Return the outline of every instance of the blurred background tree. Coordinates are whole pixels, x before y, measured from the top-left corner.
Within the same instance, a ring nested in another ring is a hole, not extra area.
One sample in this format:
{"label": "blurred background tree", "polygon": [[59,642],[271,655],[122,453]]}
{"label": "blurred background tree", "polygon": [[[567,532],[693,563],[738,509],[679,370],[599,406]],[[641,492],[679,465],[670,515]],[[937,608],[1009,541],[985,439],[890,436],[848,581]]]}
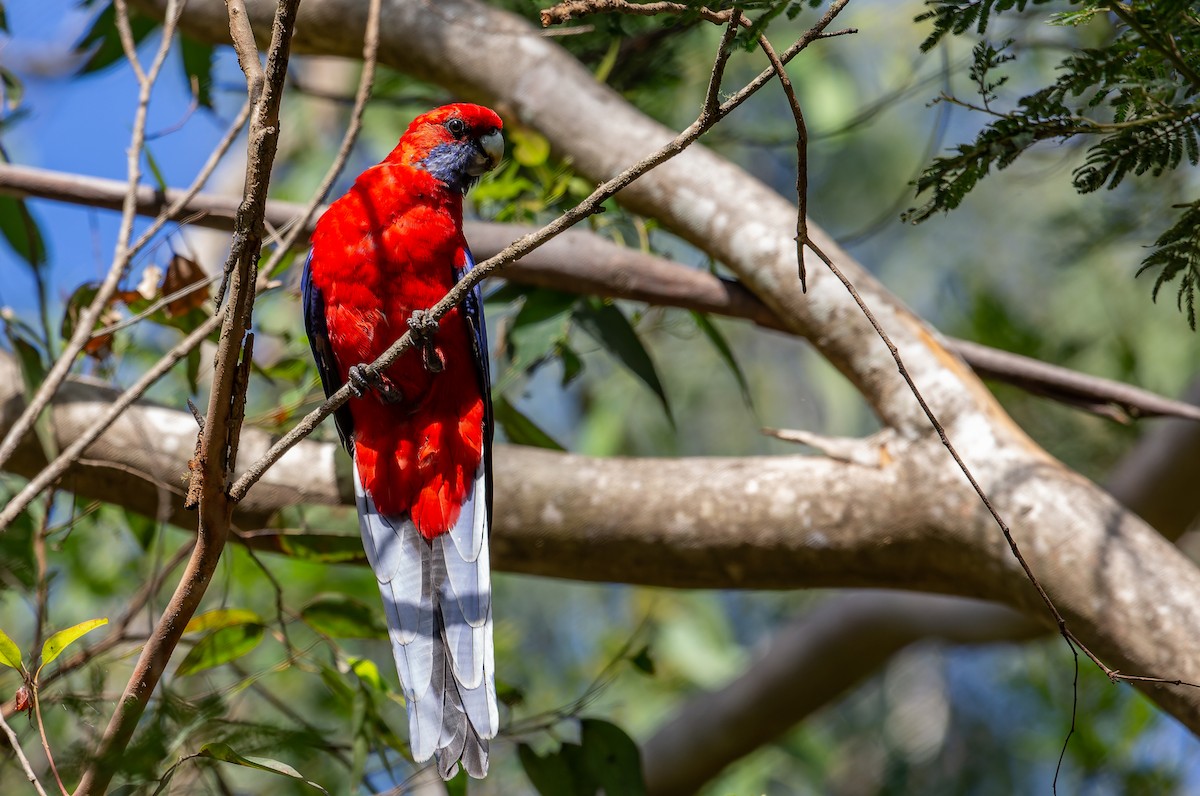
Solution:
{"label": "blurred background tree", "polygon": [[[1200,24],[1190,3],[895,3],[855,0],[837,22],[859,32],[809,49],[790,71],[807,118],[810,214],[905,303],[945,333],[1177,397],[1194,377],[1200,345],[1189,329],[1196,269],[1196,97]],[[397,731],[404,723],[370,578],[340,550],[293,549],[288,557],[230,546],[204,608],[121,765],[128,792],[313,792],[382,792],[415,775]],[[1009,793],[1047,790],[1078,696],[1077,725],[1058,780],[1067,792],[1187,793],[1197,787],[1196,739],[1129,686],[1112,687],[1086,666],[1075,694],[1070,656],[1058,639],[974,648],[927,638],[903,645],[855,690],[711,777],[704,793]],[[793,337],[716,317],[499,281],[488,288],[501,437],[595,456],[778,455],[796,446],[759,433],[762,425],[857,438],[880,427],[850,381]],[[622,744],[625,732],[650,751],[679,705],[748,671],[776,633],[848,598],[819,592],[680,591],[501,574],[497,579],[497,662],[512,744],[499,743],[492,775],[470,793],[571,792],[563,783],[611,750],[617,777],[637,768]],[[122,504],[84,498],[62,487],[32,506],[0,538],[0,626],[28,657],[52,631],[103,615],[122,630],[107,643],[84,637],[56,662],[66,676],[46,681],[41,713],[59,772],[72,784],[129,666],[195,532]],[[3,21],[5,101],[0,137],[6,162],[121,179],[134,88],[107,2],[9,3]],[[53,361],[116,236],[115,213],[0,196],[1,299],[9,353],[31,388]],[[557,40],[633,105],[675,130],[688,125],[700,104],[721,29],[685,15],[590,17]],[[244,100],[234,53],[186,26],[155,95],[143,157],[150,185],[185,186]],[[357,65],[313,55],[293,60],[271,196],[302,203],[313,194],[339,141],[357,78]],[[319,390],[299,321],[294,261],[285,261],[255,306],[256,354],[247,423],[280,432],[319,402]],[[513,117],[505,131],[512,158],[468,199],[477,219],[530,224],[546,221],[588,194],[594,184],[538,130]],[[1145,430],[994,384],[1007,412],[1048,452],[1088,477],[1103,481]],[[706,144],[792,198],[796,129],[776,86],[769,86],[705,138]],[[214,311],[210,300],[155,315],[101,338],[77,371],[122,388]],[[228,237],[173,225],[137,258],[104,325],[128,319],[171,290],[163,280],[187,271],[178,255],[213,273]],[[333,195],[387,151],[415,113],[458,97],[446,88],[382,67],[359,141]],[[621,244],[727,275],[721,264],[651,219],[612,203],[590,229]],[[152,388],[153,399],[174,408],[207,392],[208,345]],[[270,527],[355,531],[352,511],[299,504],[271,517]],[[768,31],[778,45],[801,34],[815,17],[802,3],[745,3],[756,17],[776,11]],[[1091,83],[1050,103],[1043,91],[1100,56]],[[33,728],[9,700],[4,710],[39,770],[46,771]],[[158,23],[139,5],[131,19],[144,53],[156,47]],[[726,85],[740,86],[764,66],[753,52],[733,59]],[[491,4],[532,20],[550,2],[499,0]],[[236,195],[243,164],[232,154],[215,181]],[[1150,300],[1159,278],[1179,288],[1180,310]],[[21,792],[23,776],[11,757],[0,771],[4,792]],[[1172,133],[1148,154],[1139,117]],[[0,669],[0,691],[10,697],[22,683],[14,671]],[[0,490],[15,495],[24,480],[5,473]],[[1086,113],[1096,130],[1063,130]],[[1031,634],[998,622],[997,638]],[[953,158],[984,151],[966,166]]]}

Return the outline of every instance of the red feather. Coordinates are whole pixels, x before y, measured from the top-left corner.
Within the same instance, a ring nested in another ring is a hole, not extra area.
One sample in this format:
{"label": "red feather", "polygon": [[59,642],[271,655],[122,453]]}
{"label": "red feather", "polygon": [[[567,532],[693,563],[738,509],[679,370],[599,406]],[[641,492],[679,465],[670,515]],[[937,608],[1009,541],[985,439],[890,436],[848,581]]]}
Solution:
{"label": "red feather", "polygon": [[[386,160],[362,173],[348,193],[333,204],[318,222],[313,237],[312,281],[324,296],[329,337],[343,383],[351,365],[373,361],[406,331],[412,312],[430,308],[453,287],[456,268],[464,264],[466,243],[462,233],[462,196],[416,165],[435,147],[453,139],[441,122],[454,113],[481,126],[500,127],[500,120],[489,109],[471,105],[452,105],[418,117]],[[422,535],[430,539],[447,531],[456,520],[483,453],[484,401],[471,348],[471,332],[457,307],[443,317],[433,343],[445,368],[433,375],[424,366],[420,350],[409,349],[385,373],[404,397],[400,404],[387,404],[374,393],[348,404],[354,420],[356,461],[363,485],[383,514],[409,513]]]}

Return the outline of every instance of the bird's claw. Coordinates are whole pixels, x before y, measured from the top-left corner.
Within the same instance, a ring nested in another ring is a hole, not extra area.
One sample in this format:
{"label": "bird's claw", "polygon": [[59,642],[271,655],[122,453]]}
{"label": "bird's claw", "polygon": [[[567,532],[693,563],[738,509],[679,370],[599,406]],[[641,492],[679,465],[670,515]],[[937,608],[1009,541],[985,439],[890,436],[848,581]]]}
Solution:
{"label": "bird's claw", "polygon": [[369,390],[371,385],[368,377],[362,364],[357,364],[352,366],[348,370],[348,385],[354,397],[361,398]]}
{"label": "bird's claw", "polygon": [[412,313],[407,323],[414,337],[414,341],[420,349],[423,365],[428,373],[439,373],[444,370],[445,364],[441,354],[433,344],[433,336],[439,327],[439,322],[427,310],[417,310]]}
{"label": "bird's claw", "polygon": [[415,310],[408,319],[407,323],[416,338],[422,341],[430,340],[439,327],[439,321],[432,316],[427,310]]}
{"label": "bird's claw", "polygon": [[365,365],[361,363],[348,368],[348,381],[351,391],[357,398],[361,398],[368,391],[375,391],[384,404],[395,404],[403,402],[403,396],[399,389],[383,374],[369,374]]}

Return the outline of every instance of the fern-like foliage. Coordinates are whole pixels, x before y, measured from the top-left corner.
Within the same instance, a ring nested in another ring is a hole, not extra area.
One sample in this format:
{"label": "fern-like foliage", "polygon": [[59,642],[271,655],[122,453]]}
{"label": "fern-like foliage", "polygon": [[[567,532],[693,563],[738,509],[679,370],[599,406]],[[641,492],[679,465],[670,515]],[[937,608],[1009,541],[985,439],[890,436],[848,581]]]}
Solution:
{"label": "fern-like foliage", "polygon": [[[973,142],[955,147],[951,154],[936,158],[916,181],[917,194],[925,198],[924,204],[908,209],[904,219],[917,222],[959,206],[966,195],[991,171],[1005,168],[1038,141],[1082,139],[1089,144],[1085,161],[1073,174],[1073,185],[1081,194],[1118,186],[1129,174],[1157,177],[1181,167],[1200,163],[1200,10],[1188,0],[1150,0],[1135,3],[1095,0],[930,0],[919,21],[931,21],[933,28],[922,46],[927,51],[948,36],[985,34],[998,15],[1054,4],[1060,9],[1046,19],[1051,25],[1079,25],[1101,16],[1111,22],[1114,31],[1106,46],[1076,50],[1061,62],[1055,82],[1016,101],[1009,111],[996,111],[997,92],[1005,82],[995,71],[1011,59],[1011,39],[996,46],[985,40],[975,45],[970,74],[980,98],[978,105],[952,97],[940,98],[994,117]],[[1137,272],[1158,271],[1152,294],[1156,297],[1163,284],[1180,279],[1179,304],[1195,329],[1195,293],[1200,287],[1200,205],[1189,205],[1174,225],[1160,234]]]}

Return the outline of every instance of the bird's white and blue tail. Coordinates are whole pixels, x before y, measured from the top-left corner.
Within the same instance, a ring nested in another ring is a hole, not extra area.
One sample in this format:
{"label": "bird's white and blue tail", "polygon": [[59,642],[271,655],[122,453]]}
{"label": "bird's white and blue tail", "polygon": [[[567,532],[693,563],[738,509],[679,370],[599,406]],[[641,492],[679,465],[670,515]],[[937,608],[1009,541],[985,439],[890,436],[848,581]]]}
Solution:
{"label": "bird's white and blue tail", "polygon": [[485,465],[481,463],[454,528],[430,541],[423,538],[408,515],[381,515],[362,485],[355,466],[355,491],[364,549],[377,578],[385,609],[394,658],[407,704],[412,757],[420,763],[436,755],[440,774],[447,780],[457,772],[460,761],[470,775],[481,779],[488,770],[488,739],[495,737],[499,725],[495,688],[487,504],[487,483]]}

